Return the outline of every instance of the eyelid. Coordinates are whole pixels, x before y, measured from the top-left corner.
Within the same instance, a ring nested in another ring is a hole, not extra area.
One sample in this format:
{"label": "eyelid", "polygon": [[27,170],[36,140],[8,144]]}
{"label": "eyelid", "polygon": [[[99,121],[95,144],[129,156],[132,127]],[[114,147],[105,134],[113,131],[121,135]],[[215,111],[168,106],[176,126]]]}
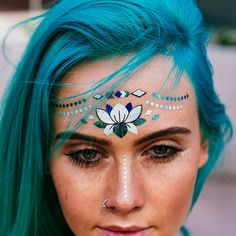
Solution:
{"label": "eyelid", "polygon": [[97,151],[106,152],[108,151],[104,150],[100,145],[97,145],[96,143],[88,142],[83,142],[85,141],[80,142],[76,141],[72,140],[74,141],[70,141],[66,143],[65,144],[63,150],[64,148],[64,153],[66,149],[67,150],[72,150],[79,151],[85,149],[93,149]]}
{"label": "eyelid", "polygon": [[145,144],[144,149],[144,151],[154,147],[157,146],[163,145],[173,147],[179,149],[184,149],[184,144],[179,142],[177,142],[174,140],[167,139],[169,140],[164,139],[166,140],[153,140],[150,142]]}

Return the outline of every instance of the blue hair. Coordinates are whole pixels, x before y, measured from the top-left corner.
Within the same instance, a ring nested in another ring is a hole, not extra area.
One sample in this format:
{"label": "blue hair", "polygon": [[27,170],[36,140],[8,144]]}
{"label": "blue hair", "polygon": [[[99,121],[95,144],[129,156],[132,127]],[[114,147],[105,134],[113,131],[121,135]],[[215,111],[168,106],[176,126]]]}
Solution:
{"label": "blue hair", "polygon": [[[69,0],[62,0],[47,12],[31,20],[41,19],[41,23],[37,27],[17,67],[14,75],[1,103],[0,124],[0,200],[1,204],[0,213],[0,235],[12,236],[41,235],[73,235],[66,223],[60,208],[58,198],[51,177],[46,174],[47,166],[50,156],[50,150],[54,134],[50,102],[53,95],[53,88],[58,85],[65,74],[78,64],[87,61],[130,54],[134,54],[130,61],[119,69],[114,75],[104,78],[89,92],[93,92],[110,81],[114,81],[112,86],[117,86],[123,81],[141,65],[147,62],[156,55],[161,55],[173,60],[173,66],[172,70],[177,69],[176,81],[179,82],[183,73],[187,73],[193,86],[197,100],[202,140],[207,140],[209,147],[209,160],[198,172],[192,203],[193,207],[207,178],[213,169],[226,143],[232,136],[233,130],[224,106],[219,99],[215,91],[212,79],[212,69],[206,53],[206,46],[208,35],[201,14],[193,0]],[[182,226],[182,235],[188,235],[188,231]],[[122,74],[121,79],[115,80],[116,74]]]}

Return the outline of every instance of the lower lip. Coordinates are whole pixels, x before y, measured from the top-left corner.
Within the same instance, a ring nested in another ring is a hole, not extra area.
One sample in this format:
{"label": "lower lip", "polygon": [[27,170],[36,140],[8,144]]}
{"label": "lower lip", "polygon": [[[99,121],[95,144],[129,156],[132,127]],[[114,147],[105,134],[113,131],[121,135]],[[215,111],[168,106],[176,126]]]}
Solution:
{"label": "lower lip", "polygon": [[99,228],[100,231],[102,236],[146,236],[150,235],[150,228],[146,228],[141,230],[133,231],[115,231]]}

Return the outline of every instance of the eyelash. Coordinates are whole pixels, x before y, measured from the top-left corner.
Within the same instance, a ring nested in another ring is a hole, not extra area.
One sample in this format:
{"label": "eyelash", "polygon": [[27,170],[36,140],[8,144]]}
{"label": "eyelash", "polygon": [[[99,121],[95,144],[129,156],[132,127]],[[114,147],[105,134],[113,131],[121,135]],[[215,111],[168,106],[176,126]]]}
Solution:
{"label": "eyelash", "polygon": [[[73,165],[86,168],[98,166],[100,162],[103,159],[108,158],[108,155],[94,148],[83,148],[85,149],[78,150],[74,150],[64,154],[68,156]],[[154,162],[155,163],[166,163],[171,161],[180,155],[184,150],[184,149],[175,146],[160,144],[162,145],[155,145],[150,148],[143,153],[142,156],[149,156],[150,160]],[[86,154],[93,152],[97,157],[98,153],[100,157],[92,158],[93,160],[86,159],[86,158],[81,156],[86,153],[84,152],[89,152]],[[163,153],[156,154],[154,150],[159,148],[159,153],[160,151]]]}
{"label": "eyelash", "polygon": [[[179,154],[183,152],[185,150],[183,149],[175,146],[160,144],[162,145],[155,145],[149,149],[150,150],[145,151],[143,155],[149,155],[151,160],[155,163],[165,163],[169,162],[179,156]],[[153,150],[156,148],[158,148],[160,152],[160,148],[165,150],[164,154],[157,154],[153,153]]]}
{"label": "eyelash", "polygon": [[[72,163],[74,165],[78,165],[80,167],[86,167],[86,168],[90,167],[94,167],[98,165],[103,158],[107,158],[108,156],[104,153],[102,153],[97,150],[93,148],[85,148],[80,150],[74,151],[69,152],[64,154],[69,157],[69,159]],[[83,157],[81,157],[81,152],[83,155],[83,152],[95,152],[93,153],[98,154],[101,156],[98,158],[93,158],[96,160],[89,160]]]}

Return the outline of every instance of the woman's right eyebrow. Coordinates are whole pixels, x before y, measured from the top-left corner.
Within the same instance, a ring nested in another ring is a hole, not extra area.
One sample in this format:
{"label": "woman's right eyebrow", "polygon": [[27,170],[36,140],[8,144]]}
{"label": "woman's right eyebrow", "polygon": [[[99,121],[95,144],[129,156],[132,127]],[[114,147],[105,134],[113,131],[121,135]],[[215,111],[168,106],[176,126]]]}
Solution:
{"label": "woman's right eyebrow", "polygon": [[161,130],[159,130],[141,138],[135,141],[134,145],[137,146],[148,141],[155,139],[161,138],[166,136],[175,135],[189,135],[191,132],[188,128],[184,127],[169,127],[169,128]]}
{"label": "woman's right eyebrow", "polygon": [[112,142],[111,142],[106,139],[100,138],[100,137],[98,138],[94,136],[90,135],[88,135],[76,132],[66,131],[67,132],[62,132],[57,134],[55,138],[55,142],[56,141],[65,137],[71,140],[80,140],[87,141],[92,143],[96,143],[102,145],[108,146],[112,146]]}

